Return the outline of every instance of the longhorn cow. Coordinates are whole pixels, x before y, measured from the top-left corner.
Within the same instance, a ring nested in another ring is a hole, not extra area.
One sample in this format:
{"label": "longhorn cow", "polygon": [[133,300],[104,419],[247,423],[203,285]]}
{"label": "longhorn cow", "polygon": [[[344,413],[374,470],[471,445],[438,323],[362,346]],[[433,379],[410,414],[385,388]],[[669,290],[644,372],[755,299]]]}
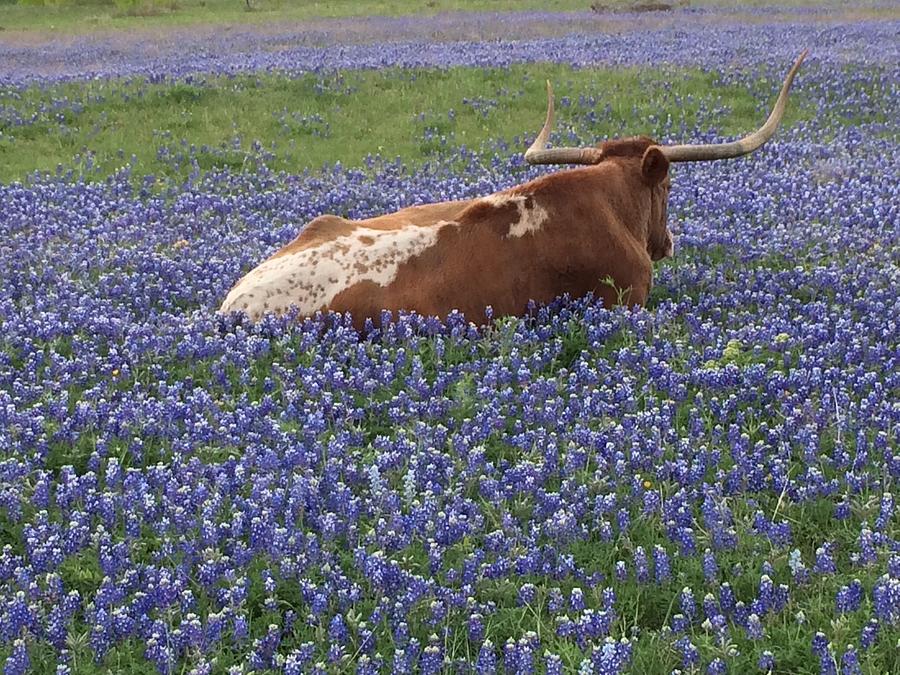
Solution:
{"label": "longhorn cow", "polygon": [[580,164],[589,166],[555,173],[479,198],[411,206],[390,214],[355,221],[324,214],[310,221],[297,237],[240,279],[228,294],[219,312],[243,312],[254,322],[269,312],[281,314],[296,304],[300,316],[310,316],[323,309],[351,313],[355,327],[362,329],[367,318],[378,322],[383,310],[413,310],[422,315],[445,317],[456,308],[475,321],[491,307],[495,316],[525,314],[530,301],[548,302],[565,293],[576,298],[592,292],[606,304],[644,305],[652,283],[652,263],[673,255],[673,239],[667,225],[670,162],[728,159],[755,151],[773,136],[783,116],[790,86],[807,52],[803,51],[789,71],[771,113],[761,128],[740,140],[712,145],[661,145],[646,136],[609,140],[589,148],[546,148],[554,117],[553,91],[548,81],[548,107],[544,126],[524,157],[529,164]]}

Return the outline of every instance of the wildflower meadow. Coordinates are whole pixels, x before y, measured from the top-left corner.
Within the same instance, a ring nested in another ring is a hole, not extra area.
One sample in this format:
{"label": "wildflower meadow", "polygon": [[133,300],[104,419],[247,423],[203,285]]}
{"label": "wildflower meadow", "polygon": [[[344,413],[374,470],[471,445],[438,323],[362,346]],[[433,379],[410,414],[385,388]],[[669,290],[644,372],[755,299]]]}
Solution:
{"label": "wildflower meadow", "polygon": [[[601,15],[582,10],[458,13],[66,34],[0,31],[0,661],[5,675],[25,673],[693,673],[900,673],[900,40],[900,14],[886,2],[852,14],[826,7],[685,6],[663,13]],[[322,213],[365,218],[413,204],[485,195],[563,167],[529,167],[521,157],[543,122],[546,78],[558,92],[554,145],[587,145],[607,137],[644,133],[662,142],[710,142],[737,137],[761,124],[792,61],[803,47],[811,51],[795,82],[784,125],[765,147],[747,158],[674,167],[669,212],[676,255],[657,265],[646,308],[606,308],[596,299],[562,297],[522,318],[391,316],[377,329],[358,334],[345,315],[267,317],[256,325],[216,311],[233,283]]]}

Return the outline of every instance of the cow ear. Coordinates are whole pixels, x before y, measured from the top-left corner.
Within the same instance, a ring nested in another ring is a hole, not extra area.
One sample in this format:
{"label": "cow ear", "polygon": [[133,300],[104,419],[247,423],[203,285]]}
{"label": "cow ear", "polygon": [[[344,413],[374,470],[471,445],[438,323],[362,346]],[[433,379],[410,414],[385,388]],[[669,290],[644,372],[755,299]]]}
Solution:
{"label": "cow ear", "polygon": [[669,161],[662,151],[659,146],[654,145],[647,148],[642,157],[642,175],[645,181],[650,185],[655,185],[662,181],[667,175],[669,167]]}

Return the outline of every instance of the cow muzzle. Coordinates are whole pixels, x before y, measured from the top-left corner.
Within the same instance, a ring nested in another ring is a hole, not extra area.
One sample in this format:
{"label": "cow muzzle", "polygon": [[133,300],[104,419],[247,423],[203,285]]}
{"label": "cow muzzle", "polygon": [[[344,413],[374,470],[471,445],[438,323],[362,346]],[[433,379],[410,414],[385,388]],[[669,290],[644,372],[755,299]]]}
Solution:
{"label": "cow muzzle", "polygon": [[675,248],[674,239],[671,233],[667,232],[665,241],[663,246],[658,247],[654,247],[649,251],[652,261],[656,262],[673,256]]}

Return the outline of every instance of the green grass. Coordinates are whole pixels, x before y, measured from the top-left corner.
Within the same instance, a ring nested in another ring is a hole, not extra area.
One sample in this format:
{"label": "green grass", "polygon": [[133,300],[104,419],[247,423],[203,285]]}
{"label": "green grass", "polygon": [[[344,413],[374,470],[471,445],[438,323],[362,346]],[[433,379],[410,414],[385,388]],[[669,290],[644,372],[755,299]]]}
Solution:
{"label": "green grass", "polygon": [[[21,126],[0,122],[0,180],[22,179],[32,172],[83,165],[88,149],[93,153],[91,172],[107,174],[135,159],[134,173],[184,177],[191,169],[192,155],[201,169],[225,166],[235,169],[248,168],[248,151],[255,141],[274,155],[270,167],[297,171],[339,161],[346,165],[360,165],[369,154],[419,163],[456,146],[492,150],[486,143],[520,141],[504,152],[521,152],[541,126],[546,108],[545,80],[553,81],[558,103],[557,130],[573,126],[589,139],[658,132],[659,111],[674,106],[665,84],[672,81],[672,92],[694,99],[677,114],[690,125],[700,101],[732,108],[719,122],[722,133],[739,133],[756,127],[762,118],[752,93],[740,86],[717,86],[715,75],[698,70],[581,69],[551,64],[529,64],[502,68],[478,69],[357,71],[328,75],[306,74],[296,79],[273,75],[211,78],[190,84],[100,81],[0,93],[0,104],[34,122]],[[577,104],[580,95],[597,97],[596,106]],[[788,125],[803,112],[795,103],[788,112]],[[608,101],[612,108],[608,116],[602,110]]]}
{"label": "green grass", "polygon": [[[374,15],[431,14],[450,11],[498,11],[546,9],[546,4],[536,0],[427,0],[418,3],[407,0],[342,0],[293,2],[289,0],[251,0],[249,9],[246,0],[120,0],[89,2],[27,0],[5,8],[0,25],[9,30],[33,30],[84,31],[141,27],[168,27],[215,23],[263,23]],[[589,4],[579,0],[557,0],[553,8],[558,11],[586,9]]]}
{"label": "green grass", "polygon": [[[471,11],[589,11],[593,0],[555,0],[550,3],[540,0],[328,0],[250,0],[249,9],[246,0],[17,0],[0,0],[0,27],[6,30],[24,31],[85,32],[142,28],[162,28],[203,24],[256,24],[307,21],[313,19],[381,15],[389,16],[434,14],[444,12]],[[689,0],[690,7],[713,6],[739,7],[777,5],[784,7],[821,6],[816,0],[781,0],[777,4],[767,0]],[[873,0],[863,0],[849,9],[845,3],[834,1],[827,3],[840,10],[858,9],[875,4]],[[614,8],[626,7],[640,0],[599,0],[599,4]],[[891,12],[883,7],[876,12]],[[667,0],[677,5],[679,0]]]}

